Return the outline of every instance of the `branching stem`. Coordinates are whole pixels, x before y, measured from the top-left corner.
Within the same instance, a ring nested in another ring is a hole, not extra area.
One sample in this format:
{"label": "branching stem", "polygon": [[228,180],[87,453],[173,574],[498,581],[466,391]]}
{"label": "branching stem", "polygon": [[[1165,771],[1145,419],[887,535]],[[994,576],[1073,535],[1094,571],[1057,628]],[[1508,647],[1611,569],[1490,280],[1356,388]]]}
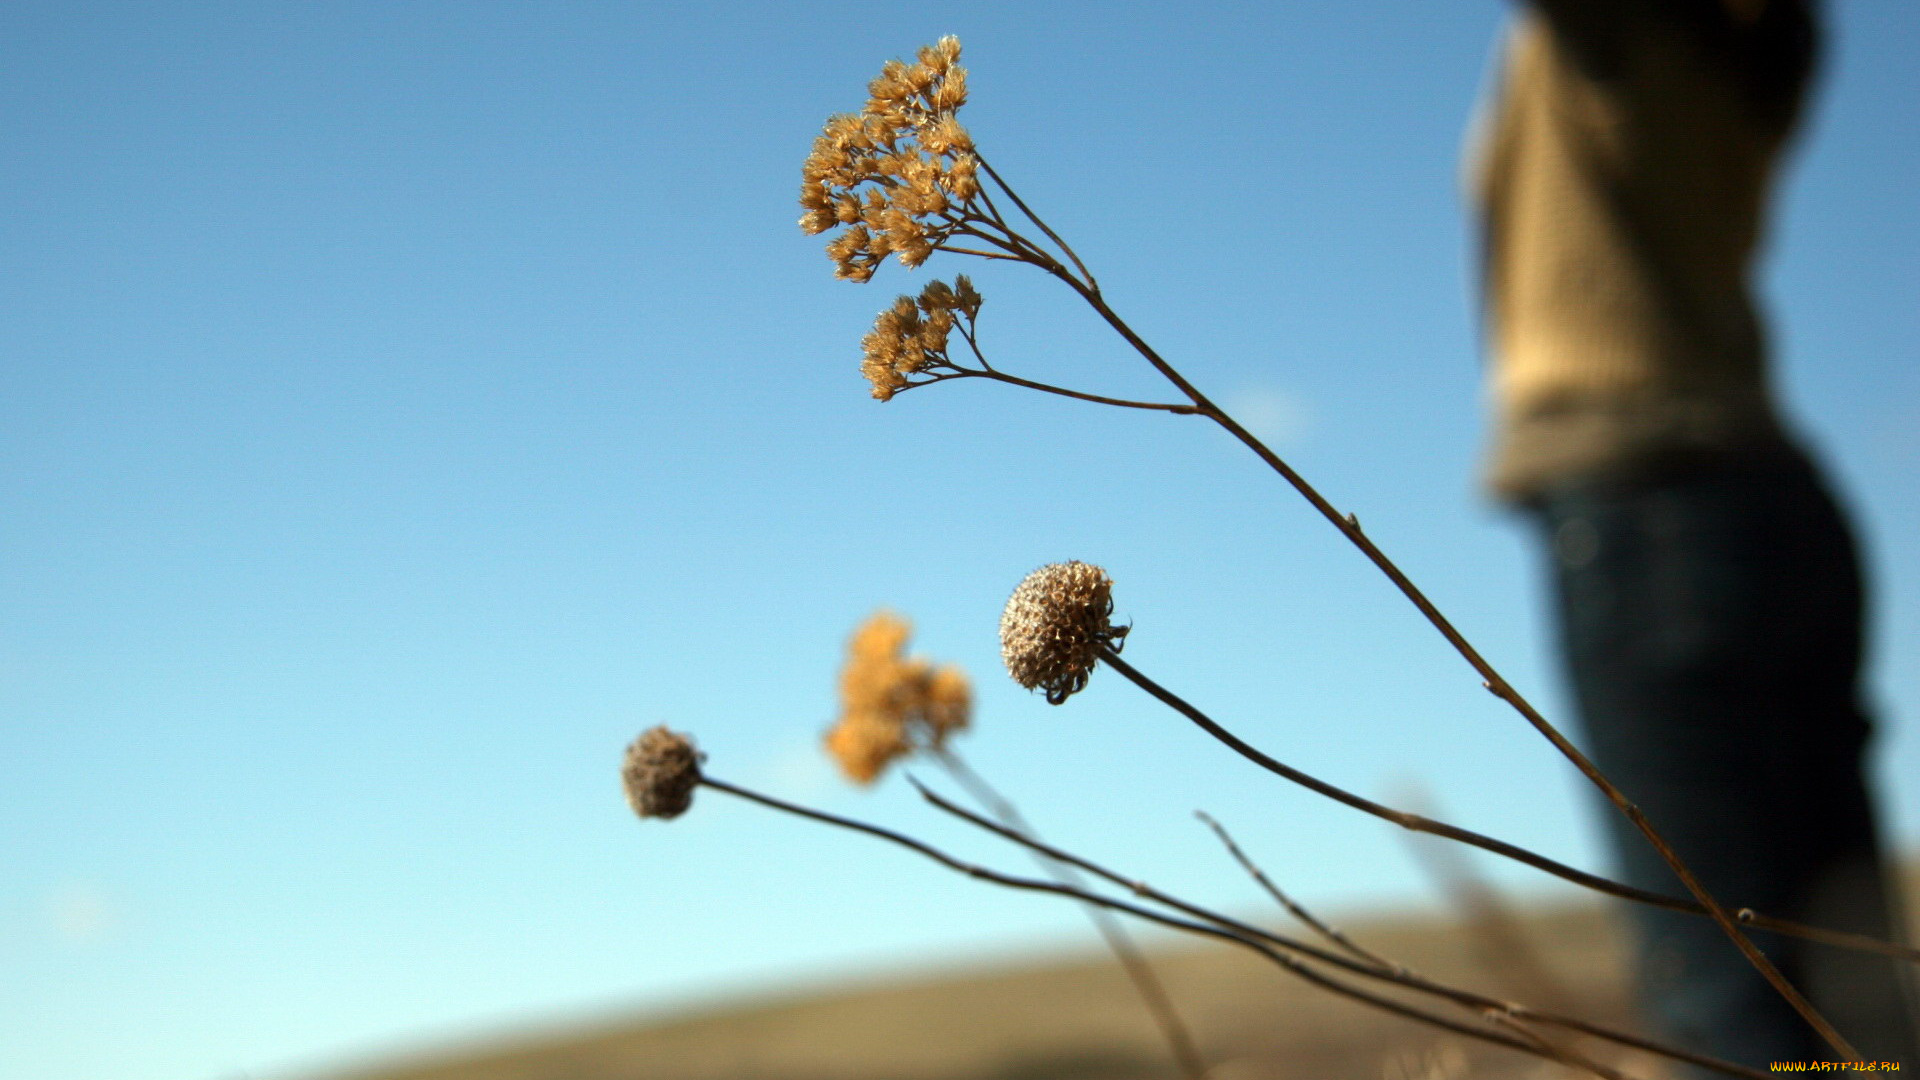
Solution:
{"label": "branching stem", "polygon": [[[703,775],[699,784],[789,814],[872,836],[899,845],[960,873],[1010,888],[1067,896],[1177,930],[1228,941],[1255,952],[1307,982],[1334,993],[1392,1013],[1468,1037],[1537,1055],[1542,1052],[1529,1040],[1489,1028],[1467,1024],[1365,990],[1331,976],[1264,941],[1217,924],[1176,918],[1155,910],[1061,884],[1014,876],[964,861],[906,834],[792,803]],[[1585,1067],[1608,1080],[1630,1080],[1610,1067],[1594,1062]],[[1734,1075],[1761,1077],[1765,1074],[1736,1071]]]}
{"label": "branching stem", "polygon": [[1485,688],[1511,706],[1589,780],[1648,841],[1698,903],[1701,911],[1711,917],[1748,962],[1837,1053],[1855,1063],[1864,1060],[1742,931],[1734,917],[1713,896],[1646,817],[1644,813],[1479,653],[1412,581],[1368,538],[1352,515],[1342,515],[1316,488],[1197,388],[1161,356],[1106,303],[1092,276],[1068,246],[1036,216],[982,157],[981,165],[1021,211],[1065,251],[1084,276],[1078,277],[1002,224],[1009,237],[1022,241],[1034,257],[1027,260],[1072,288],[1103,320],[1191,401],[1198,412],[1209,417],[1263,460],[1355,545],[1404,594],[1481,677]]}
{"label": "branching stem", "polygon": [[[1597,890],[1680,910],[1699,909],[1580,871],[1512,844],[1476,832],[1378,804],[1282,763],[1242,740],[1189,703],[1144,675],[1107,646],[1098,646],[1099,657],[1132,682],[1253,763],[1323,796],[1408,829],[1442,836],[1494,852]],[[1757,969],[1837,1050],[1858,1060],[1851,1047],[1746,938],[1700,886],[1694,892],[1701,905],[1719,921]],[[1647,824],[1644,828],[1672,865],[1680,862]],[[1688,871],[1683,876],[1693,887],[1699,884]]]}
{"label": "branching stem", "polygon": [[981,166],[1021,212],[1055,242],[1079,270],[1087,289],[1096,294],[1100,291],[1093,275],[1069,245],[1034,212],[1026,204],[976,149],[975,156]]}
{"label": "branching stem", "polygon": [[1406,971],[1404,967],[1391,962],[1355,942],[1343,932],[1320,920],[1273,883],[1264,870],[1247,855],[1224,826],[1203,811],[1196,811],[1196,816],[1211,829],[1236,861],[1274,901],[1295,918],[1347,953],[1384,971]]}
{"label": "branching stem", "polygon": [[1006,828],[958,806],[916,783],[923,797],[936,808],[1025,847],[1075,867],[1141,897],[1248,938],[1256,939],[1362,976],[1438,996],[1483,1013],[1494,1012],[1528,1021],[1549,1024],[1733,1075],[1754,1078],[1767,1076],[1759,1071],[1617,1031],[1570,1016],[1535,1009],[1438,983],[1398,965],[1367,960],[1356,960],[1241,921],[1160,891],[1143,881],[1129,878],[1097,863]]}
{"label": "branching stem", "polygon": [[[1181,1019],[1163,983],[1141,949],[1113,912],[1096,904],[1082,904],[1089,918],[1124,970],[1162,1034],[1175,1061],[1187,1080],[1206,1080],[1207,1066],[1188,1028]],[[929,748],[928,753],[970,796],[1005,826],[1026,836],[1039,836],[1015,805],[969,766],[958,753],[945,746]],[[1077,868],[1028,848],[1038,866],[1057,883],[1084,889],[1085,883]]]}

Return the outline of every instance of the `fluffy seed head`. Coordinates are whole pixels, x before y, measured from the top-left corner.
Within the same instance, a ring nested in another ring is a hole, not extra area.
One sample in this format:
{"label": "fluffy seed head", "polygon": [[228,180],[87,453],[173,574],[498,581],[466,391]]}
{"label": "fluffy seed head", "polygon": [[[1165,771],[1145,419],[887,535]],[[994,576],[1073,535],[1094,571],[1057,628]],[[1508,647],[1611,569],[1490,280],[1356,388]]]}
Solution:
{"label": "fluffy seed head", "polygon": [[1044,690],[1047,703],[1057,705],[1085,687],[1102,645],[1118,650],[1129,627],[1112,627],[1112,581],[1100,567],[1077,561],[1045,565],[1029,574],[1016,588],[1003,611],[1000,627],[1003,660],[1011,677],[1024,688]]}
{"label": "fluffy seed head", "polygon": [[965,334],[977,316],[982,300],[965,275],[959,275],[952,287],[937,279],[929,283],[918,297],[902,295],[876,318],[874,329],[863,338],[862,373],[870,383],[874,397],[885,402],[901,390],[921,384],[912,380],[913,375],[937,374],[954,368],[948,352],[951,332],[960,323]]}
{"label": "fluffy seed head", "polygon": [[627,749],[622,772],[623,785],[628,802],[638,817],[669,819],[679,816],[690,807],[693,790],[700,777],[699,756],[689,738],[662,725],[644,731]]}
{"label": "fluffy seed head", "polygon": [[874,782],[892,762],[923,748],[940,748],[950,735],[968,726],[972,696],[967,678],[957,667],[935,668],[925,659],[904,655],[911,629],[905,620],[883,610],[863,623],[849,641],[848,658],[840,679],[841,716],[825,736],[825,746],[847,777],[860,785]]}
{"label": "fluffy seed head", "polygon": [[965,728],[969,725],[972,700],[970,681],[962,670],[953,666],[944,666],[933,671],[926,684],[923,720],[929,740],[936,748],[943,745],[948,736]]}
{"label": "fluffy seed head", "polygon": [[848,712],[826,733],[825,744],[828,752],[850,781],[863,785],[873,784],[893,761],[910,753],[912,748],[901,726],[884,714],[868,712]]}
{"label": "fluffy seed head", "polygon": [[830,116],[803,166],[800,227],[810,235],[848,226],[826,249],[840,278],[865,282],[889,253],[909,267],[923,264],[957,226],[945,216],[951,211],[966,212],[978,192],[978,162],[970,136],[954,115],[967,99],[966,70],[958,65],[961,44],[951,35],[919,50],[916,62],[889,61],[868,87],[870,96],[861,113]]}

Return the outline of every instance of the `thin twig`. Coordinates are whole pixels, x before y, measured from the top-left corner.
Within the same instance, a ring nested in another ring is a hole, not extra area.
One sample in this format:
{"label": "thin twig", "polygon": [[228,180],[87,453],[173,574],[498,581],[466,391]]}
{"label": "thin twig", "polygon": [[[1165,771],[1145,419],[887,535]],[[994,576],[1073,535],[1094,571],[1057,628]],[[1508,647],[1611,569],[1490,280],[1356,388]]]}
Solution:
{"label": "thin twig", "polygon": [[1190,406],[1168,403],[1139,402],[1094,395],[1011,376],[994,369],[975,369],[949,364],[928,377],[904,383],[896,392],[932,384],[969,378],[981,378],[1008,383],[1069,398],[1119,407],[1168,412],[1175,415],[1191,415],[1194,411]]}
{"label": "thin twig", "polygon": [[1481,655],[1411,580],[1370,540],[1351,516],[1343,516],[1309,482],[1218,406],[1213,404],[1141,339],[1094,291],[1078,285],[1067,275],[1059,274],[1118,332],[1208,415],[1282,476],[1388,577],[1482,678],[1484,687],[1515,709],[1627,817],[1748,961],[1825,1041],[1850,1062],[1862,1062],[1860,1055],[1744,934],[1738,924],[1659,833],[1645,814]]}
{"label": "thin twig", "polygon": [[1092,277],[1064,241],[1040,220],[982,158],[981,165],[1015,204],[1069,255],[1087,279],[1083,281],[1050,258],[1030,260],[1071,287],[1121,336],[1207,415],[1250,449],[1294,487],[1381,570],[1482,677],[1485,688],[1508,703],[1588,779],[1640,831],[1689,892],[1747,960],[1830,1046],[1854,1063],[1863,1060],[1855,1050],[1742,932],[1739,923],[1712,895],[1634,803],[1493,668],[1410,579],[1364,533],[1353,515],[1341,515],[1312,485],[1177,371],[1107,305]]}
{"label": "thin twig", "polygon": [[986,208],[988,212],[990,222],[1004,231],[1012,232],[994,201],[986,185],[977,185],[979,198]]}
{"label": "thin twig", "polygon": [[1018,256],[950,246],[942,243],[939,250],[991,259],[1024,262],[1028,261],[1022,256]]}
{"label": "thin twig", "polygon": [[[1537,1055],[1539,1051],[1523,1039],[1501,1032],[1470,1025],[1372,993],[1335,978],[1255,938],[1210,923],[1188,921],[1119,900],[1056,883],[1014,876],[963,861],[916,838],[881,827],[795,804],[703,775],[699,784],[783,812],[865,834],[902,846],[960,873],[1014,889],[1057,894],[1095,904],[1177,930],[1228,941],[1255,952],[1293,974],[1321,988],[1386,1011],[1462,1035]],[[1600,1065],[1596,1074],[1612,1080],[1629,1080],[1620,1072]]]}
{"label": "thin twig", "polygon": [[[990,363],[979,346],[974,330],[967,325],[956,323],[956,328],[980,365],[981,369],[970,369],[947,362],[947,366],[962,376],[984,377],[1014,385],[1070,398],[1121,407],[1163,411],[1178,415],[1195,415],[1199,411],[1191,404],[1142,402],[1085,393],[1054,385],[1026,379],[1002,372]],[[929,381],[941,381],[937,378]]]}
{"label": "thin twig", "polygon": [[[1278,903],[1296,918],[1351,954],[1384,970],[1407,972],[1405,966],[1391,962],[1359,945],[1337,928],[1326,923],[1295,901],[1269,879],[1264,870],[1247,855],[1224,826],[1203,811],[1196,811],[1196,816],[1211,828],[1237,862]],[[1537,1038],[1550,1054],[1572,1054],[1578,1063],[1588,1059],[1575,1050],[1557,1045],[1506,1013],[1488,1012],[1487,1016],[1510,1024],[1520,1036]],[[1545,999],[1550,1007],[1558,1008],[1568,998],[1555,987],[1550,987]],[[1454,854],[1455,849],[1434,844],[1434,850]],[[1531,954],[1524,954],[1524,960],[1532,961]],[[1549,982],[1543,975],[1540,982]]]}
{"label": "thin twig", "polygon": [[1211,829],[1243,869],[1288,913],[1332,943],[1352,955],[1385,971],[1406,970],[1359,945],[1341,931],[1323,922],[1281,890],[1268,876],[1240,847],[1226,828],[1204,811],[1196,811],[1196,816]]}
{"label": "thin twig", "polygon": [[1597,891],[1678,910],[1698,910],[1686,901],[1649,892],[1582,871],[1508,842],[1430,818],[1384,806],[1301,771],[1262,752],[1182,698],[1151,679],[1109,649],[1102,648],[1100,658],[1125,677],[1249,761],[1296,784],[1348,806],[1407,829],[1441,836],[1491,851]]}
{"label": "thin twig", "polygon": [[[1586,872],[1504,841],[1420,815],[1393,809],[1346,791],[1278,761],[1237,737],[1197,708],[1158,684],[1105,648],[1100,657],[1127,678],[1253,763],[1325,796],[1408,829],[1456,840],[1512,859],[1597,892],[1669,910],[1701,915],[1709,913],[1698,901],[1656,893]],[[1920,962],[1920,950],[1857,935],[1823,929],[1740,909],[1739,919],[1752,926],[1811,940]]]}
{"label": "thin twig", "polygon": [[[1085,904],[1083,908],[1120,964],[1164,1037],[1177,1065],[1189,1080],[1204,1080],[1208,1069],[1195,1041],[1150,962],[1114,913],[1097,905]],[[970,795],[1005,825],[1025,835],[1038,836],[1015,805],[969,766],[957,752],[946,746],[929,748],[929,755]],[[1028,848],[1037,865],[1059,884],[1085,888],[1085,881],[1076,868]]]}
{"label": "thin twig", "polygon": [[1093,275],[1069,245],[1029,208],[976,149],[975,156],[981,166],[1001,189],[1021,211],[1028,218],[1059,246],[1079,270],[1084,279],[1087,288],[1097,294],[1099,287]]}
{"label": "thin twig", "polygon": [[[947,235],[960,234],[974,237],[996,246],[1019,260],[1043,267],[1059,265],[1056,260],[1021,234],[1011,231],[1000,223],[971,214],[959,216],[948,214],[941,219],[951,224]],[[995,231],[988,231],[975,227],[975,223],[992,226]]]}
{"label": "thin twig", "polygon": [[955,326],[972,353],[984,370],[991,372],[996,370],[987,358],[978,343],[977,332],[977,325],[972,318],[964,318],[956,321]]}
{"label": "thin twig", "polygon": [[1520,1005],[1442,984],[1397,965],[1384,969],[1232,918],[1158,890],[1142,880],[1126,877],[1093,861],[1006,828],[954,804],[915,782],[922,796],[935,807],[1015,843],[1043,853],[1147,899],[1228,930],[1300,954],[1356,974],[1437,996],[1481,1012],[1494,1011],[1531,1021],[1549,1024],[1751,1080],[1764,1080],[1767,1074],[1736,1064],[1613,1030],[1573,1017]]}
{"label": "thin twig", "polygon": [[[1556,1005],[1573,1000],[1569,992],[1529,941],[1519,917],[1488,878],[1479,873],[1463,849],[1416,835],[1404,836],[1413,857],[1442,890],[1464,918],[1485,968],[1528,998]],[[1430,810],[1432,799],[1419,785],[1409,785],[1404,800]]]}
{"label": "thin twig", "polygon": [[1198,411],[1194,406],[1175,403],[1144,402],[1110,398],[1076,391],[1061,387],[1029,380],[992,369],[987,369],[976,373],[983,377],[1014,385],[1080,400],[1129,408],[1164,411],[1176,415],[1195,415]]}

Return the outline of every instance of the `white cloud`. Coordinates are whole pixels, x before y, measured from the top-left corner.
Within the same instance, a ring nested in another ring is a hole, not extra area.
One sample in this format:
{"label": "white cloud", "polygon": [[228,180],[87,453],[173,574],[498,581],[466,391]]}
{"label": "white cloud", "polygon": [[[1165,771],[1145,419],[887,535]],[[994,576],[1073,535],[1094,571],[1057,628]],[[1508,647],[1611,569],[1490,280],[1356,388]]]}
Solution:
{"label": "white cloud", "polygon": [[1303,402],[1288,392],[1271,385],[1252,385],[1238,390],[1225,396],[1221,403],[1229,414],[1262,441],[1274,446],[1294,446],[1304,441],[1311,427],[1311,417]]}

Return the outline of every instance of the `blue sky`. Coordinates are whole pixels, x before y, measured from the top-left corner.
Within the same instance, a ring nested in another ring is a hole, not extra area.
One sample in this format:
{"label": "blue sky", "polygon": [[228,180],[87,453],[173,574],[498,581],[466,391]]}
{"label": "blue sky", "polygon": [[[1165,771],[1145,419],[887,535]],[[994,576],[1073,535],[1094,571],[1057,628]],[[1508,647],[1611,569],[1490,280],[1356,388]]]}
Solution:
{"label": "blue sky", "polygon": [[[1188,815],[1210,809],[1306,901],[1338,909],[1425,902],[1430,892],[1392,831],[1258,775],[1110,674],[1057,710],[1000,676],[993,630],[1004,595],[1035,564],[1078,557],[1110,569],[1134,662],[1291,763],[1376,797],[1419,782],[1455,820],[1590,867],[1604,865],[1575,779],[1340,539],[1234,444],[1198,423],[962,382],[873,403],[856,369],[872,313],[926,278],[891,264],[867,287],[833,281],[818,242],[794,229],[799,164],[825,115],[857,107],[878,64],[947,32],[963,37],[974,94],[962,117],[995,163],[1094,266],[1115,306],[1205,390],[1241,413],[1375,535],[1523,690],[1564,718],[1543,638],[1535,550],[1472,485],[1484,427],[1458,154],[1504,10],[1499,4],[965,5],[847,4],[9,4],[0,15],[0,506],[0,1075],[52,1080],[279,1077],[474,1035],[1091,940],[1076,912],[1043,898],[1000,894],[865,841],[706,796],[678,823],[635,823],[614,780],[623,744],[660,721],[695,734],[715,775],[920,833],[1010,867],[1020,858],[929,815],[893,780],[870,794],[841,787],[817,753],[845,634],[880,605],[912,617],[918,650],[971,671],[980,702],[964,752],[1059,841],[1216,905],[1258,901]],[[1856,503],[1878,589],[1873,687],[1885,724],[1876,766],[1896,843],[1920,845],[1920,490],[1920,336],[1912,301],[1920,276],[1920,15],[1899,0],[1835,4],[1832,61],[1810,131],[1786,179],[1765,285],[1789,408]],[[1150,372],[1037,273],[943,257],[932,273],[971,272],[987,299],[981,331],[1004,369],[1117,396],[1162,396]],[[1519,893],[1554,892],[1534,874],[1487,867]]]}

